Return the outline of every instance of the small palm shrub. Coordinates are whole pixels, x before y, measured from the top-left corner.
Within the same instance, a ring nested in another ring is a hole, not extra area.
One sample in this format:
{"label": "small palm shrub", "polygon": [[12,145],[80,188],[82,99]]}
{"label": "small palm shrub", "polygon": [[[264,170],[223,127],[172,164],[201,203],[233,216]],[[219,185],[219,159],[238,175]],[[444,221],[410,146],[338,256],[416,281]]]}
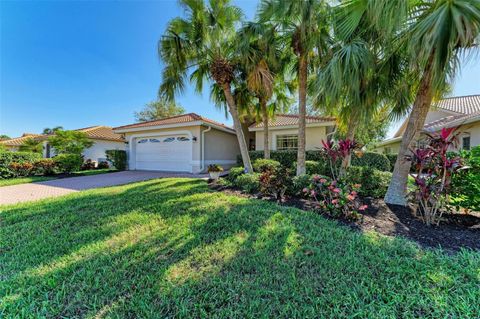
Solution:
{"label": "small palm shrub", "polygon": [[83,159],[81,155],[75,154],[60,154],[56,156],[55,155],[54,160],[60,172],[65,173],[73,173],[71,172],[79,171],[82,165],[83,161]]}
{"label": "small palm shrub", "polygon": [[235,180],[234,185],[239,188],[248,193],[257,193],[260,189],[260,181],[259,183],[260,174],[258,173],[245,173],[247,174],[242,174],[238,176]]}

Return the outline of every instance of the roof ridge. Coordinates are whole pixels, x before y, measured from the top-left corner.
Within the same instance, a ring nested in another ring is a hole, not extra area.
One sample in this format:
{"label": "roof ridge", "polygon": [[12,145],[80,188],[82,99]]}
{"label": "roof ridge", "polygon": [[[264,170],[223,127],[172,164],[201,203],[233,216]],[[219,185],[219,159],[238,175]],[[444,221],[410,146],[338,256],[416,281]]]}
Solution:
{"label": "roof ridge", "polygon": [[[306,118],[316,119],[333,118],[331,119],[336,118],[332,116],[314,115],[306,115]],[[299,117],[299,114],[294,114],[280,113],[275,115],[276,116],[280,116],[295,117]]]}
{"label": "roof ridge", "polygon": [[480,98],[480,94],[471,94],[467,95],[457,96],[447,97],[443,98],[438,101],[449,99],[460,98],[466,97],[479,96]]}

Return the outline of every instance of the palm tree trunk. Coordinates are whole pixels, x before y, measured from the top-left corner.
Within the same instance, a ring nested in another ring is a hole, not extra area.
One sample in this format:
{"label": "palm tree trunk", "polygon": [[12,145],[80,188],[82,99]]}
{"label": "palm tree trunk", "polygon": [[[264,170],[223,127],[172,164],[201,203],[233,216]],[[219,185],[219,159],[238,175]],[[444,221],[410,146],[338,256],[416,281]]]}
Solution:
{"label": "palm tree trunk", "polygon": [[390,184],[384,199],[386,203],[391,204],[406,206],[407,204],[406,198],[408,177],[411,165],[411,161],[407,161],[405,157],[409,152],[414,143],[417,139],[419,134],[423,128],[432,100],[433,93],[431,88],[432,76],[433,54],[432,54],[426,66],[407,125],[406,129],[403,135],[401,145],[394,168]]}
{"label": "palm tree trunk", "polygon": [[[358,122],[354,113],[352,113],[349,119],[347,131],[345,139],[353,141],[355,136],[355,132],[357,125]],[[345,176],[347,171],[347,168],[350,166],[351,162],[351,154],[348,155],[348,156],[343,159],[342,164],[340,170],[340,176]]]}
{"label": "palm tree trunk", "polygon": [[266,101],[262,98],[260,102],[261,106],[262,117],[264,130],[264,158],[266,159],[270,159],[270,155],[269,136],[269,129],[268,124],[269,120],[267,110]]}
{"label": "palm tree trunk", "polygon": [[299,67],[298,71],[299,85],[299,118],[298,141],[297,164],[297,176],[301,175],[306,173],[305,163],[306,151],[305,147],[306,143],[306,135],[305,131],[306,125],[306,101],[307,79],[307,58],[305,54],[301,54],[299,58]]}
{"label": "palm tree trunk", "polygon": [[246,144],[244,133],[243,135],[242,126],[239,117],[238,110],[236,106],[234,98],[232,94],[230,84],[226,83],[222,85],[228,107],[233,120],[234,126],[239,144],[241,154],[244,166],[248,173],[252,173],[253,170],[248,151],[247,142]]}

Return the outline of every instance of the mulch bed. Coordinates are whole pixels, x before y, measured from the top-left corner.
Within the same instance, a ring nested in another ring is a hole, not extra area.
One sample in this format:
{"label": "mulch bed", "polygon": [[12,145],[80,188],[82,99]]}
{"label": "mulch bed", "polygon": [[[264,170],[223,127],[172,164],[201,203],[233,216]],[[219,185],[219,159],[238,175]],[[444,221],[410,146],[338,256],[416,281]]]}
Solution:
{"label": "mulch bed", "polygon": [[[480,213],[459,213],[444,215],[439,226],[427,226],[417,217],[413,215],[413,208],[394,205],[387,205],[382,199],[362,198],[363,202],[368,205],[368,209],[364,213],[361,219],[357,220],[349,220],[342,218],[336,218],[323,214],[321,215],[327,218],[337,220],[339,223],[359,231],[369,231],[373,230],[379,233],[390,236],[401,236],[414,241],[424,248],[436,248],[440,247],[448,251],[454,252],[458,251],[462,248],[476,250],[480,250]],[[315,207],[315,203],[309,200],[292,197],[290,197],[279,203],[280,205],[296,207],[304,210],[322,213]],[[238,196],[278,202],[272,198],[246,194],[237,189],[210,184],[210,188]]]}

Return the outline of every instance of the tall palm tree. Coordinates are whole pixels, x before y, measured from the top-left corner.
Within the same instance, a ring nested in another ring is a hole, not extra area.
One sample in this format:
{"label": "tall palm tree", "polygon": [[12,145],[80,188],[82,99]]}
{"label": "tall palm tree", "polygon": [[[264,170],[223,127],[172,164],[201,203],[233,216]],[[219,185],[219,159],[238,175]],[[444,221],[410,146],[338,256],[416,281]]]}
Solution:
{"label": "tall palm tree", "polygon": [[202,0],[181,0],[180,2],[187,16],[174,18],[168,24],[166,32],[159,41],[159,54],[165,66],[163,71],[159,94],[169,99],[173,99],[175,94],[180,93],[184,90],[187,79],[194,84],[197,92],[201,93],[205,81],[212,81],[221,91],[224,95],[228,110],[232,117],[244,165],[247,171],[253,171],[248,152],[247,144],[243,133],[238,110],[233,92],[235,84],[235,78],[238,74],[238,59],[236,47],[236,28],[239,24],[243,15],[240,9],[232,5],[229,0],[212,0],[207,4]]}
{"label": "tall palm tree", "polygon": [[405,45],[412,58],[415,68],[421,77],[406,129],[403,135],[401,145],[395,166],[391,182],[385,197],[385,202],[400,205],[406,205],[406,198],[407,180],[411,162],[404,159],[423,128],[433,97],[443,90],[448,82],[454,79],[458,66],[459,59],[468,51],[479,45],[475,43],[480,35],[480,1],[464,0],[431,0],[422,2],[412,9],[404,35]]}
{"label": "tall palm tree", "polygon": [[309,74],[314,74],[314,65],[313,60],[318,57],[322,57],[326,50],[329,36],[327,28],[326,17],[327,6],[326,1],[320,0],[304,0],[300,1],[282,0],[263,0],[260,5],[259,18],[260,22],[265,23],[271,22],[277,25],[284,41],[290,45],[291,51],[295,56],[295,63],[294,67],[296,76],[298,81],[298,99],[299,121],[297,165],[297,175],[305,174],[305,151],[306,137],[305,133],[306,123],[307,81]]}
{"label": "tall palm tree", "polygon": [[19,151],[31,152],[36,153],[42,153],[43,147],[42,142],[37,140],[33,138],[28,138],[24,140],[24,141],[20,147],[19,146]]}
{"label": "tall palm tree", "polygon": [[43,129],[43,134],[48,134],[46,135],[52,134],[58,131],[63,130],[63,127],[61,126],[57,126],[52,128],[47,128]]}

